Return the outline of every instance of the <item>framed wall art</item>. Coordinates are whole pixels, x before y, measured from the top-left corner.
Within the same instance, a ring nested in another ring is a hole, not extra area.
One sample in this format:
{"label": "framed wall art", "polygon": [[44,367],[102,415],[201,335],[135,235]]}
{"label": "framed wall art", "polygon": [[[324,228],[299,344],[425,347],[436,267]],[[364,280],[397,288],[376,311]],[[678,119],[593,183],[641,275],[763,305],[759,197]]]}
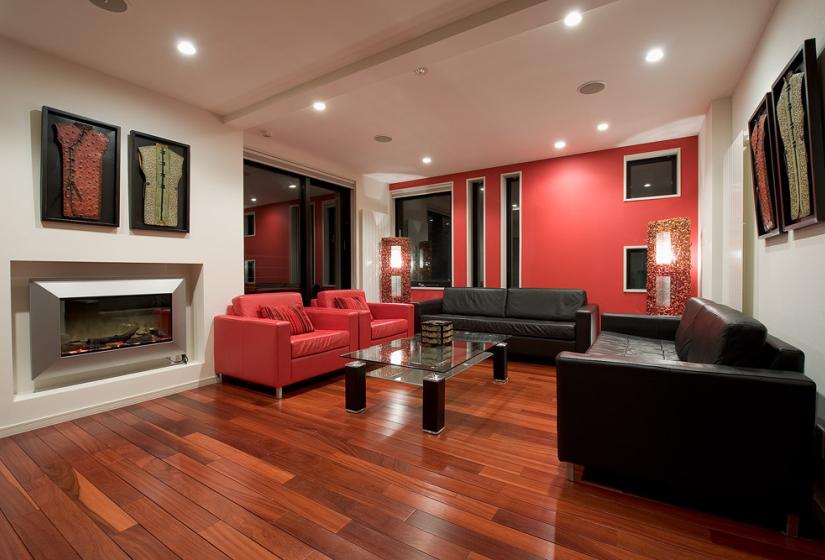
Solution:
{"label": "framed wall art", "polygon": [[44,106],[42,110],[41,135],[41,221],[67,222],[114,227],[119,226],[119,215],[120,131],[119,127]]}
{"label": "framed wall art", "polygon": [[774,106],[772,92],[768,92],[748,120],[749,140],[749,147],[751,154],[752,183],[755,201],[757,234],[760,239],[782,234],[781,211],[781,200],[778,194],[778,186],[777,151]]}
{"label": "framed wall art", "polygon": [[781,198],[782,222],[784,229],[788,230],[808,226],[825,220],[825,145],[823,141],[823,125],[821,83],[818,73],[815,40],[808,39],[792,58],[772,85],[772,90],[776,127],[779,197]]}
{"label": "framed wall art", "polygon": [[135,229],[180,232],[189,232],[189,191],[190,149],[189,145],[131,130],[129,138],[129,176],[130,228]]}

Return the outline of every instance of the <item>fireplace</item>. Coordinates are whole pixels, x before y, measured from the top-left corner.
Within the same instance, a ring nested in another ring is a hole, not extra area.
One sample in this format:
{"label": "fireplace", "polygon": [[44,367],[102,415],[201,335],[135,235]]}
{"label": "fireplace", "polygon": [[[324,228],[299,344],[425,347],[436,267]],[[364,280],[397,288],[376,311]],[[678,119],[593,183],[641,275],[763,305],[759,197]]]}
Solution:
{"label": "fireplace", "polygon": [[46,373],[53,374],[97,370],[155,359],[185,354],[186,342],[184,280],[179,279],[156,279],[53,281],[32,281],[30,287],[30,310],[32,379]]}

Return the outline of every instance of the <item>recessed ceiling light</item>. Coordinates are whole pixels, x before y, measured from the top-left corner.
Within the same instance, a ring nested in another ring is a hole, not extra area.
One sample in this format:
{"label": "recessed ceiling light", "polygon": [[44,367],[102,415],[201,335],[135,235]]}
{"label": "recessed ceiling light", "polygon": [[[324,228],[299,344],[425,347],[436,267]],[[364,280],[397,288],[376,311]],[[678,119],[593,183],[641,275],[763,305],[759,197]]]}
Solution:
{"label": "recessed ceiling light", "polygon": [[427,68],[422,66],[415,69],[414,72],[416,75],[421,76],[427,74],[428,70]]}
{"label": "recessed ceiling light", "polygon": [[125,12],[128,8],[127,2],[124,0],[90,0],[92,4],[98,7],[107,11],[118,13]]}
{"label": "recessed ceiling light", "polygon": [[559,140],[554,143],[554,147],[557,149],[562,149],[566,147],[566,141],[562,140]]}
{"label": "recessed ceiling light", "polygon": [[578,26],[581,22],[583,18],[581,13],[577,10],[573,10],[566,15],[564,19],[564,24],[568,27],[574,27]]}
{"label": "recessed ceiling light", "polygon": [[322,101],[315,101],[312,106],[314,110],[318,112],[322,112],[326,110],[326,103]]}
{"label": "recessed ceiling light", "polygon": [[645,183],[642,187],[649,188],[653,185],[650,183]]}
{"label": "recessed ceiling light", "polygon": [[648,63],[655,63],[661,61],[664,57],[664,53],[663,49],[658,47],[654,47],[649,50],[646,54],[645,59]]}
{"label": "recessed ceiling light", "polygon": [[177,49],[179,53],[185,56],[193,56],[197,53],[197,49],[193,42],[186,40],[182,40],[177,43]]}
{"label": "recessed ceiling light", "polygon": [[605,89],[606,85],[605,81],[595,80],[594,81],[590,81],[580,85],[577,89],[580,94],[589,95],[599,93]]}
{"label": "recessed ceiling light", "polygon": [[257,198],[254,198],[254,197],[249,200],[253,203],[257,202]]}
{"label": "recessed ceiling light", "polygon": [[609,124],[605,122],[604,122],[597,124],[597,130],[602,132],[608,130],[609,126]]}
{"label": "recessed ceiling light", "polygon": [[432,161],[431,157],[427,156],[426,156],[421,159],[422,163],[426,164],[430,164]]}
{"label": "recessed ceiling light", "polygon": [[291,189],[296,189],[297,187],[298,186],[294,184],[290,184],[289,187]]}

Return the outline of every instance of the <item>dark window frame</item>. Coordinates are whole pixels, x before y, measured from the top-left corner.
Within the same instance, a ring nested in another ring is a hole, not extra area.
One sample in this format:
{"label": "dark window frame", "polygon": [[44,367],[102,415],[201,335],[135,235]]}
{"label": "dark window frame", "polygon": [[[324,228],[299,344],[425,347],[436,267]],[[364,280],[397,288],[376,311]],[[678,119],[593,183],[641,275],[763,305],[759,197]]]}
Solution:
{"label": "dark window frame", "polygon": [[475,287],[484,287],[486,280],[485,276],[486,242],[485,219],[486,215],[485,178],[481,177],[467,180],[470,204],[468,215],[470,222],[469,240],[470,244],[469,253],[471,257],[471,265],[469,269],[468,285]]}
{"label": "dark window frame", "polygon": [[[254,211],[244,212],[244,237],[254,237],[256,234],[256,214]],[[249,233],[248,224],[251,222],[252,227],[251,230],[252,233]],[[251,217],[251,221],[247,218]]]}
{"label": "dark window frame", "polygon": [[[453,192],[451,187],[449,190],[442,190],[407,196],[397,196],[394,201],[395,234],[399,237],[407,237],[403,231],[402,203],[406,201],[449,195],[450,199],[450,228],[449,275],[449,279],[444,281],[418,281],[412,280],[412,287],[429,287],[433,288],[444,287],[452,287],[454,270],[453,263],[454,220],[453,211]],[[411,266],[416,265],[413,262]]]}
{"label": "dark window frame", "polygon": [[[521,209],[522,205],[522,176],[520,172],[502,175],[503,194],[502,201],[505,219],[505,241],[504,245],[505,271],[505,288],[521,288],[521,278],[522,266],[521,257],[522,241],[521,237],[522,223]],[[518,192],[517,210],[518,222],[518,238],[514,237],[514,229],[511,217],[513,210],[512,206],[515,199],[514,193]]]}
{"label": "dark window frame", "polygon": [[[678,148],[654,152],[625,155],[623,163],[623,198],[625,202],[660,199],[665,198],[675,198],[681,196],[681,149]],[[631,182],[631,171],[633,167],[640,165],[663,162],[673,161],[671,180],[675,188],[675,192],[663,195],[637,196],[630,196]]]}
{"label": "dark window frame", "polygon": [[634,252],[643,252],[645,256],[644,261],[646,263],[648,247],[645,245],[641,245],[637,246],[625,246],[623,249],[623,291],[627,293],[643,293],[647,291],[646,284],[646,264],[645,266],[645,284],[641,287],[631,287],[629,265],[631,260],[629,257],[629,253]]}

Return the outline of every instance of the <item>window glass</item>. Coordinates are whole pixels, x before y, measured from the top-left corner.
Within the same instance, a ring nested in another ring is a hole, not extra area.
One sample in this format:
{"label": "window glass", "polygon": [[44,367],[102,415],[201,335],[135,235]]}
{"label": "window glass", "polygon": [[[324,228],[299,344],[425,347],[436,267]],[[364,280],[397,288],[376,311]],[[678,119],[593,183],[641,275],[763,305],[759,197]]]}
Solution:
{"label": "window glass", "polygon": [[507,217],[506,230],[507,246],[506,244],[507,288],[518,288],[520,284],[520,214],[521,207],[520,200],[520,176],[512,176],[506,178],[505,214]]}
{"label": "window glass", "polygon": [[398,236],[409,237],[411,242],[411,282],[413,286],[451,286],[452,276],[452,195],[448,192],[429,195],[396,199],[396,231]]}
{"label": "window glass", "polygon": [[676,154],[662,156],[643,159],[631,160],[626,162],[626,199],[632,199],[679,195],[677,178],[678,168],[678,158]]}
{"label": "window glass", "polygon": [[631,247],[626,248],[625,269],[625,290],[646,290],[647,264],[647,248],[636,248]]}

